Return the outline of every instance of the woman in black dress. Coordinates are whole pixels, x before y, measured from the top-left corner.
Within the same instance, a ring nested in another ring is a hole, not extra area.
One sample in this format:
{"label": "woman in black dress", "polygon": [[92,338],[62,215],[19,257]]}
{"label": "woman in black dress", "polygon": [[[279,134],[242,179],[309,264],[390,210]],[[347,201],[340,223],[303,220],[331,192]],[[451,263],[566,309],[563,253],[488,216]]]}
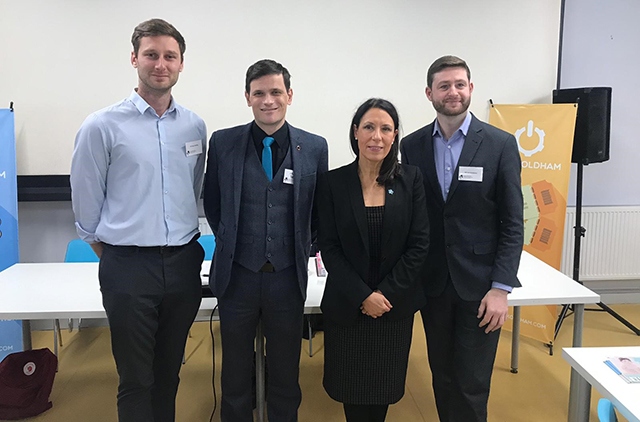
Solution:
{"label": "woman in black dress", "polygon": [[418,168],[400,164],[398,160],[399,120],[395,107],[387,100],[371,98],[361,105],[354,115],[350,129],[351,148],[357,157],[353,163],[330,171],[322,176],[319,183],[317,202],[319,220],[318,241],[328,276],[321,306],[325,319],[325,359],[323,384],[329,396],[343,404],[347,421],[384,421],[389,406],[403,397],[415,311],[425,304],[419,277],[428,251],[428,220],[422,176]]}

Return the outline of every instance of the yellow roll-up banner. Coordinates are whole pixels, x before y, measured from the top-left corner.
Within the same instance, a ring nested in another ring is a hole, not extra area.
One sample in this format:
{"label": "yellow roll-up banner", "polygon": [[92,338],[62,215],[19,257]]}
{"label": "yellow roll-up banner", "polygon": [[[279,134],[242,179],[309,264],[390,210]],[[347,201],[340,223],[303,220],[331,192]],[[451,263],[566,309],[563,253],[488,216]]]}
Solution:
{"label": "yellow roll-up banner", "polygon": [[[490,114],[490,123],[514,135],[518,144],[522,163],[522,189],[524,200],[524,250],[559,270],[561,265],[567,198],[571,164],[571,157],[577,108],[575,104],[504,105],[491,105]],[[557,315],[557,306],[531,306],[523,307],[521,313],[521,334],[548,343],[552,343]],[[512,312],[504,328],[511,329]]]}

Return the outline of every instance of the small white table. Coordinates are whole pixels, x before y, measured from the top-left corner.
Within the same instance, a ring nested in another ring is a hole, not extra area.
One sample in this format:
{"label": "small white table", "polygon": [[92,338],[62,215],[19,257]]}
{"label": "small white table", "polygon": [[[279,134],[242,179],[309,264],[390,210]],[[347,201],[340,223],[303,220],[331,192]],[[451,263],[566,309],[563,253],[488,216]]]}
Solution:
{"label": "small white table", "polygon": [[[630,384],[625,381],[603,362],[608,358],[619,356],[640,357],[640,346],[633,347],[595,347],[563,348],[562,356],[582,378],[612,402],[620,413],[631,422],[640,422],[640,383]],[[571,401],[570,408],[569,421],[589,421],[590,387],[587,385],[587,395],[581,394],[577,399],[580,408],[578,413],[571,414]]]}

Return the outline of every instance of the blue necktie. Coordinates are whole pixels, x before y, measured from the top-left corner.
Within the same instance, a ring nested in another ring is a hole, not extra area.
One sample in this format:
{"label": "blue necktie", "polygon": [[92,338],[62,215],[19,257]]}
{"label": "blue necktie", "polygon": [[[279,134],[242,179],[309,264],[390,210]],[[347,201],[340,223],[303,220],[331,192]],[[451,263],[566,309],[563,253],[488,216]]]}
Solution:
{"label": "blue necktie", "polygon": [[272,181],[273,176],[272,153],[271,146],[274,141],[274,137],[265,137],[262,142],[264,147],[262,153],[262,165],[268,179]]}

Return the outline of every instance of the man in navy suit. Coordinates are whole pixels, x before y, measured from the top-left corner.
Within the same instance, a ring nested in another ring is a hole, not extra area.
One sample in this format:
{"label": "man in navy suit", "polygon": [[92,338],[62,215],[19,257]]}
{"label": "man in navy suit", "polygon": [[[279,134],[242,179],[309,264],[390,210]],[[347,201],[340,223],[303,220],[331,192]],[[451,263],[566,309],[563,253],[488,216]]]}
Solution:
{"label": "man in navy suit", "polygon": [[513,136],[479,120],[468,111],[473,87],[467,62],[453,56],[444,56],[435,61],[428,69],[426,95],[436,110],[437,120],[404,138],[401,149],[403,163],[417,165],[423,171],[430,225],[430,248],[425,267],[424,288],[428,302],[421,312],[425,329],[437,409],[441,421],[486,421],[491,376],[501,328],[507,316],[507,294],[520,285],[517,274],[523,242],[523,203],[520,178],[521,164],[517,144]]}
{"label": "man in navy suit", "polygon": [[304,303],[306,296],[308,259],[315,226],[313,208],[317,177],[328,168],[328,147],[324,138],[293,127],[285,121],[286,111],[293,98],[288,69],[273,60],[260,60],[249,68],[246,75],[245,98],[253,111],[254,121],[245,125],[217,131],[211,137],[205,180],[204,197],[205,214],[216,237],[216,248],[210,272],[212,293],[218,298],[222,341],[222,389],[221,420],[233,422],[252,421],[252,362],[254,358],[254,340],[258,323],[262,319],[269,372],[267,384],[267,412],[269,421],[297,422],[297,410],[301,401],[301,392],[298,381]]}

